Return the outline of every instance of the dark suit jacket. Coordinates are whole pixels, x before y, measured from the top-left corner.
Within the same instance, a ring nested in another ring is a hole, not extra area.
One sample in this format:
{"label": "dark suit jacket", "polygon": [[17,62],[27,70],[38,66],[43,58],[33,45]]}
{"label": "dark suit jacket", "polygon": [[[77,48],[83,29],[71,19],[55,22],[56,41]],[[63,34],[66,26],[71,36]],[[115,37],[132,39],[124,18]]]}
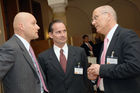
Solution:
{"label": "dark suit jacket", "polygon": [[[86,55],[84,51],[84,49],[76,47],[70,46],[68,46],[68,55],[67,64],[66,73],[64,73],[58,60],[52,47],[51,49],[50,49],[40,54],[39,55],[39,61],[46,76],[48,86],[50,93],[86,93],[88,92],[87,85],[87,60]],[[74,72],[74,67],[77,67],[79,62],[80,62],[80,65],[83,69],[83,75],[75,75]]]}
{"label": "dark suit jacket", "polygon": [[95,44],[94,45],[94,56],[97,57],[97,63],[100,64],[98,63],[100,59],[100,55],[102,51],[101,48],[102,50],[103,45],[103,41],[101,41]]}
{"label": "dark suit jacket", "polygon": [[14,35],[13,37],[0,47],[0,78],[3,82],[4,89],[4,93],[40,93],[40,82],[38,77],[34,66],[31,58],[29,54],[25,48],[22,42]]}
{"label": "dark suit jacket", "polygon": [[[89,53],[90,49],[83,41],[83,43],[80,47],[84,48],[87,56],[90,56],[90,51]],[[92,47],[93,51],[94,54],[94,45],[90,40],[89,43]]]}
{"label": "dark suit jacket", "polygon": [[116,30],[113,36],[107,51],[106,57],[109,56],[111,56],[112,51],[114,51],[114,57],[117,57],[118,59],[118,63],[117,65],[113,64],[109,64],[101,65],[100,70],[100,76],[105,79],[104,80],[105,93],[140,93],[140,39],[136,34],[136,33],[131,30],[122,28],[119,26]]}

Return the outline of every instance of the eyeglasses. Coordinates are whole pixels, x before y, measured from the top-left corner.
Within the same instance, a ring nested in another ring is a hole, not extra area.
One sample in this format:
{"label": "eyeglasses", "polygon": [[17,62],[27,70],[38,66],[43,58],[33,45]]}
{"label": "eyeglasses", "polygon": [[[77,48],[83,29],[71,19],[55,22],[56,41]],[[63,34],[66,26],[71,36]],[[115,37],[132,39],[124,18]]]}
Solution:
{"label": "eyeglasses", "polygon": [[99,17],[103,14],[105,14],[109,12],[104,12],[99,15],[95,15],[91,21],[91,23],[94,21],[98,20]]}

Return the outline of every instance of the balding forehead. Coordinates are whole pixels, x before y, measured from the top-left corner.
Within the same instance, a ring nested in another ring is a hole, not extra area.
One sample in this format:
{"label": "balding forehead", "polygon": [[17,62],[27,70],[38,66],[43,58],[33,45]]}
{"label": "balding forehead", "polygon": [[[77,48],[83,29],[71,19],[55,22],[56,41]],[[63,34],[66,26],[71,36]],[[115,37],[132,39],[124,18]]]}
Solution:
{"label": "balding forehead", "polygon": [[104,9],[103,5],[102,7],[100,7],[96,8],[94,12],[101,12],[107,9]]}
{"label": "balding forehead", "polygon": [[25,19],[25,22],[27,18],[30,17],[34,17],[32,14],[24,12],[21,12],[19,13],[15,16],[14,21],[20,21],[20,20],[24,21]]}
{"label": "balding forehead", "polygon": [[115,10],[112,8],[112,7],[108,5],[103,5],[105,6],[102,6],[95,9],[101,12],[111,12]]}
{"label": "balding forehead", "polygon": [[24,23],[29,20],[30,17],[35,17],[31,14],[26,12],[21,12],[17,14],[14,19],[13,25],[15,28],[17,24]]}
{"label": "balding forehead", "polygon": [[16,16],[28,15],[33,15],[27,12],[19,12]]}
{"label": "balding forehead", "polygon": [[93,14],[95,14],[99,12],[100,14],[102,11],[102,7],[97,7],[99,8],[94,9]]}
{"label": "balding forehead", "polygon": [[105,6],[101,6],[97,8],[96,8],[94,12],[102,13],[106,13],[104,12],[111,14],[115,19],[117,22],[117,16],[115,10],[109,5],[103,5]]}
{"label": "balding forehead", "polygon": [[24,12],[22,12],[18,13],[15,17],[15,21],[17,19],[25,19],[29,16],[34,16],[32,14]]}

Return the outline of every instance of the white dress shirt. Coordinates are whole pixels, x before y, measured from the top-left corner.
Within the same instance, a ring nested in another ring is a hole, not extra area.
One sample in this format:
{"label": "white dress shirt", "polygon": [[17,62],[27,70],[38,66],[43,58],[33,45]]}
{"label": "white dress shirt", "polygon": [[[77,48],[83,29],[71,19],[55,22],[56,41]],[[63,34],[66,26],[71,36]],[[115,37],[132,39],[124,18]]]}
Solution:
{"label": "white dress shirt", "polygon": [[29,42],[28,42],[23,38],[20,36],[16,34],[15,34],[21,41],[29,53],[30,54],[29,50],[30,46]]}
{"label": "white dress shirt", "polygon": [[[107,37],[108,41],[107,45],[107,49],[108,49],[109,46],[111,41],[116,29],[117,29],[118,25],[117,23],[109,32],[106,37]],[[104,91],[104,89],[103,78],[101,78],[99,86],[100,91]],[[101,57],[102,57],[102,56],[101,55]],[[106,51],[107,51],[107,50],[106,50]]]}
{"label": "white dress shirt", "polygon": [[[53,48],[58,60],[59,60],[60,63],[60,49],[62,48],[60,48],[54,44]],[[62,49],[63,49],[63,52],[66,58],[67,61],[68,55],[68,46],[69,45],[65,44]]]}

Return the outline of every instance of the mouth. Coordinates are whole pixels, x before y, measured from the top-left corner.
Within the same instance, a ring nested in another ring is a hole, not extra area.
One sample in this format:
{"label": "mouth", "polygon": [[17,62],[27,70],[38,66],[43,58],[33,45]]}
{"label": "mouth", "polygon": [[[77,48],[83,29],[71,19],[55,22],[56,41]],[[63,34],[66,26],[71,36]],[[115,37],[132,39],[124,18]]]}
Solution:
{"label": "mouth", "polygon": [[67,39],[65,38],[60,39],[63,41]]}
{"label": "mouth", "polygon": [[66,39],[64,36],[62,39],[61,37],[61,41],[65,41]]}
{"label": "mouth", "polygon": [[98,26],[98,25],[94,25],[96,29]]}

